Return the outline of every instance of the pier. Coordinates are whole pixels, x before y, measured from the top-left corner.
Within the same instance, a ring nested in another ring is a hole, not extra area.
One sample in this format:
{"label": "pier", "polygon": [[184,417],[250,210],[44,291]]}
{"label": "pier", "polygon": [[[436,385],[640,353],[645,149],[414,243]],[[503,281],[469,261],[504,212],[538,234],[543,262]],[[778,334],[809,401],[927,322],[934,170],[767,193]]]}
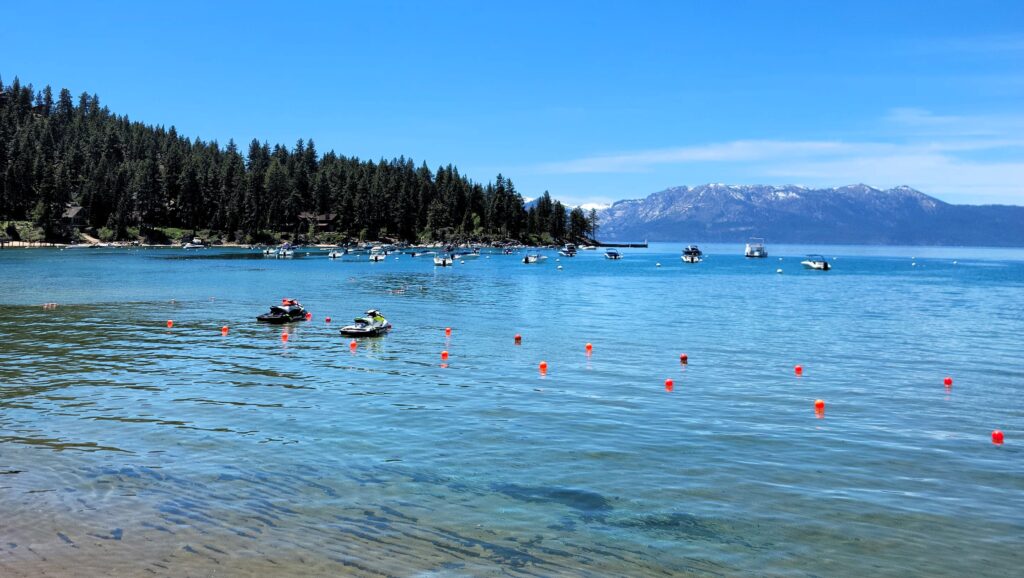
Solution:
{"label": "pier", "polygon": [[649,242],[645,241],[641,243],[609,243],[599,242],[598,246],[602,247],[617,248],[648,248],[648,243]]}

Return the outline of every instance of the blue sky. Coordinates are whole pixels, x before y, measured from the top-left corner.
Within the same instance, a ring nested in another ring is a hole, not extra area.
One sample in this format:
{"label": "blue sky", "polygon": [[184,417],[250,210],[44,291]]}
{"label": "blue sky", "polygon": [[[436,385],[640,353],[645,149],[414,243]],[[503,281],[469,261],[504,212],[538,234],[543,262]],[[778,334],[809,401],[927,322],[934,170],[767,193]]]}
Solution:
{"label": "blue sky", "polygon": [[433,167],[451,162],[479,182],[505,173],[528,198],[547,190],[569,203],[598,203],[643,196],[670,186],[711,182],[837,186],[859,182],[881,187],[906,184],[951,202],[1024,204],[1024,1],[923,2],[452,2],[100,2],[7,2],[0,5],[2,78],[96,93],[113,111],[153,124],[175,125],[183,135],[244,143],[254,138],[293,145],[298,138],[313,138],[319,150],[368,158],[408,155]]}

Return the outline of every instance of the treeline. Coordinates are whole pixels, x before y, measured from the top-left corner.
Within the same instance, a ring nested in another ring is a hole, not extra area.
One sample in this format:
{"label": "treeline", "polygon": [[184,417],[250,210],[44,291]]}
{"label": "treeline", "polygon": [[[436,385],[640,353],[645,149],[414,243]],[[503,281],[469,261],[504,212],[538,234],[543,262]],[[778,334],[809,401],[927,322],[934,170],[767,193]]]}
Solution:
{"label": "treeline", "polygon": [[[229,241],[254,242],[286,234],[301,238],[429,240],[508,239],[527,242],[581,241],[594,235],[597,220],[577,208],[570,212],[546,193],[528,209],[511,180],[500,175],[487,184],[474,183],[451,164],[433,170],[403,157],[375,162],[328,152],[321,156],[312,140],[300,140],[291,148],[252,141],[244,152],[232,140],[225,146],[179,135],[174,127],[151,126],[111,113],[96,96],[83,93],[76,100],[66,88],[55,97],[49,85],[38,92],[16,79],[7,87],[0,79],[0,220],[33,221],[51,241],[72,237],[76,224],[118,239],[148,236],[164,228],[213,231]],[[81,205],[79,221],[68,217],[68,207]]]}

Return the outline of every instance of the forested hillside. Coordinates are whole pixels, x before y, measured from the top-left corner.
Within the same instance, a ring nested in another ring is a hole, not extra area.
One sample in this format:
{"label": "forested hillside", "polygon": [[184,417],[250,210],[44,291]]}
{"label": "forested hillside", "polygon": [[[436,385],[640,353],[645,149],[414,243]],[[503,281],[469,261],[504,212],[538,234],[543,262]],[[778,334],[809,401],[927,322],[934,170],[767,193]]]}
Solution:
{"label": "forested hillside", "polygon": [[95,95],[84,93],[76,98],[65,88],[55,97],[49,86],[37,91],[16,78],[9,86],[0,81],[0,221],[29,221],[40,227],[48,240],[71,239],[79,227],[111,239],[167,239],[167,230],[206,231],[226,241],[253,242],[283,237],[337,241],[346,239],[449,240],[455,239],[578,240],[588,234],[590,225],[578,209],[570,215],[547,195],[527,211],[511,180],[500,175],[485,185],[470,180],[451,164],[433,170],[403,157],[374,161],[317,151],[313,140],[298,140],[292,148],[252,140],[244,151],[230,140],[225,147],[178,134],[174,127],[152,126],[110,112]]}

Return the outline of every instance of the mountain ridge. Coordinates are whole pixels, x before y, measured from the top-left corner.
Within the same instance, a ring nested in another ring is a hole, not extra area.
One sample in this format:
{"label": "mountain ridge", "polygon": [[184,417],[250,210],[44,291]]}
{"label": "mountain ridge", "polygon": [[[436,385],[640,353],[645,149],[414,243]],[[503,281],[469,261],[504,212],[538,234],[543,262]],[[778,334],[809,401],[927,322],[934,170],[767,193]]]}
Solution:
{"label": "mountain ridge", "polygon": [[704,185],[671,187],[639,199],[621,200],[598,212],[600,221],[599,237],[607,241],[644,240],[656,241],[729,242],[742,241],[751,236],[764,237],[774,242],[816,243],[961,245],[1024,246],[1024,207],[1009,205],[953,205],[905,185],[884,190],[861,184],[816,189],[799,185],[730,185],[714,183]]}

